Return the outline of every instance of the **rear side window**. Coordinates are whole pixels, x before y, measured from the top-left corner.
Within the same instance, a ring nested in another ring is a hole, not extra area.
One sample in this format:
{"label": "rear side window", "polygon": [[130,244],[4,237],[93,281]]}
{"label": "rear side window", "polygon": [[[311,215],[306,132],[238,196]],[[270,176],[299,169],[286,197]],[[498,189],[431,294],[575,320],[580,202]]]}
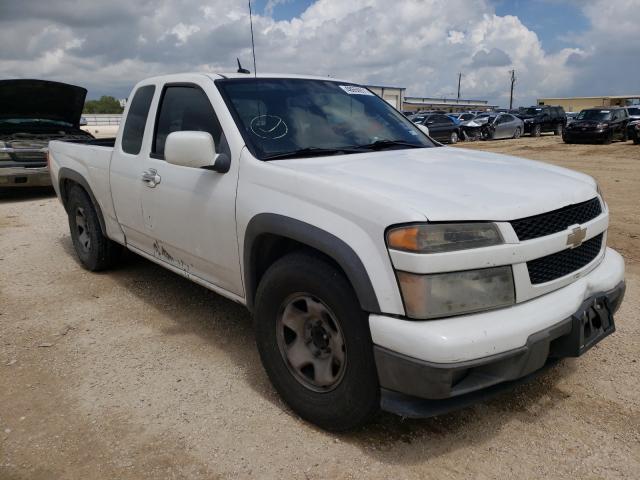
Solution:
{"label": "rear side window", "polygon": [[197,86],[179,86],[167,86],[162,97],[156,124],[152,153],[157,158],[164,158],[164,151],[166,139],[169,134],[176,131],[201,131],[210,133],[215,143],[216,152],[220,153],[222,130],[213,108],[205,93]]}
{"label": "rear side window", "polygon": [[155,86],[150,85],[139,88],[135,93],[128,112],[122,136],[122,150],[126,153],[136,155],[140,153],[147,118],[155,90]]}

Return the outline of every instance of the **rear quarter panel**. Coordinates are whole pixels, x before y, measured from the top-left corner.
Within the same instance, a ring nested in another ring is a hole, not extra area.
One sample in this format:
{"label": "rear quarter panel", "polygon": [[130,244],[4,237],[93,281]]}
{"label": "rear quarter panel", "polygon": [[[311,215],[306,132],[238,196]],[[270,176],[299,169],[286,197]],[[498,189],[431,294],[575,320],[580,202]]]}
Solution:
{"label": "rear quarter panel", "polygon": [[65,171],[70,170],[81,176],[87,183],[93,196],[101,209],[104,219],[108,237],[123,244],[124,238],[116,218],[111,197],[109,178],[109,169],[113,148],[109,147],[59,141],[52,141],[49,145],[50,167],[52,182],[59,198],[61,198],[60,186],[61,176],[65,177]]}

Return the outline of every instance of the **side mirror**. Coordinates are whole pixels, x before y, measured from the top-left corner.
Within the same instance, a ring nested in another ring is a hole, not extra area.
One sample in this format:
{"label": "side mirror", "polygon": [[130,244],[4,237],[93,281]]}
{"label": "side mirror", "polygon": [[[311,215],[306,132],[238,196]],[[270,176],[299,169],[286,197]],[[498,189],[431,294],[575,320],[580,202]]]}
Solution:
{"label": "side mirror", "polygon": [[192,131],[177,131],[169,134],[166,140],[165,147],[165,160],[169,163],[176,165],[194,168],[202,168],[215,171],[221,173],[226,173],[230,167],[230,159],[227,154],[216,154],[214,140],[208,132]]}

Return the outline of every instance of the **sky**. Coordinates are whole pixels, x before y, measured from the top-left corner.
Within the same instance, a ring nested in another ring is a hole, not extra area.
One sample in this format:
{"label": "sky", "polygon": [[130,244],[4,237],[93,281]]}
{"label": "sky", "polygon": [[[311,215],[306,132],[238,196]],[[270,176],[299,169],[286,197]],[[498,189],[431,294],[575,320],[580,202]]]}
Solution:
{"label": "sky", "polygon": [[[458,73],[462,73],[461,97],[485,100],[502,107],[509,104],[509,70],[516,70],[515,105],[531,105],[539,97],[640,94],[640,0],[252,0],[257,71],[323,75],[361,83],[405,87],[407,96],[455,97]],[[0,0],[0,78],[38,78],[61,81],[87,87],[91,99],[105,94],[125,99],[136,82],[150,76],[188,71],[235,72],[238,57],[246,68],[253,69],[247,0],[113,0],[96,2],[89,0]]]}

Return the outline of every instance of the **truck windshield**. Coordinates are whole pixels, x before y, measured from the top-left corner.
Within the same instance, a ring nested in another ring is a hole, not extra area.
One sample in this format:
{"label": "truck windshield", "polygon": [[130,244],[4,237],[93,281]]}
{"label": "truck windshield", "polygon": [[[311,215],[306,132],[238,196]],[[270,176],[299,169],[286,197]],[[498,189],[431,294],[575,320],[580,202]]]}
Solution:
{"label": "truck windshield", "polygon": [[533,116],[542,114],[542,108],[539,108],[531,107],[524,110],[524,114]]}
{"label": "truck windshield", "polygon": [[293,79],[242,78],[218,80],[216,82],[251,152],[258,158],[263,160],[354,153],[391,148],[422,148],[436,145],[414,125],[386,102],[363,87],[329,80]]}

